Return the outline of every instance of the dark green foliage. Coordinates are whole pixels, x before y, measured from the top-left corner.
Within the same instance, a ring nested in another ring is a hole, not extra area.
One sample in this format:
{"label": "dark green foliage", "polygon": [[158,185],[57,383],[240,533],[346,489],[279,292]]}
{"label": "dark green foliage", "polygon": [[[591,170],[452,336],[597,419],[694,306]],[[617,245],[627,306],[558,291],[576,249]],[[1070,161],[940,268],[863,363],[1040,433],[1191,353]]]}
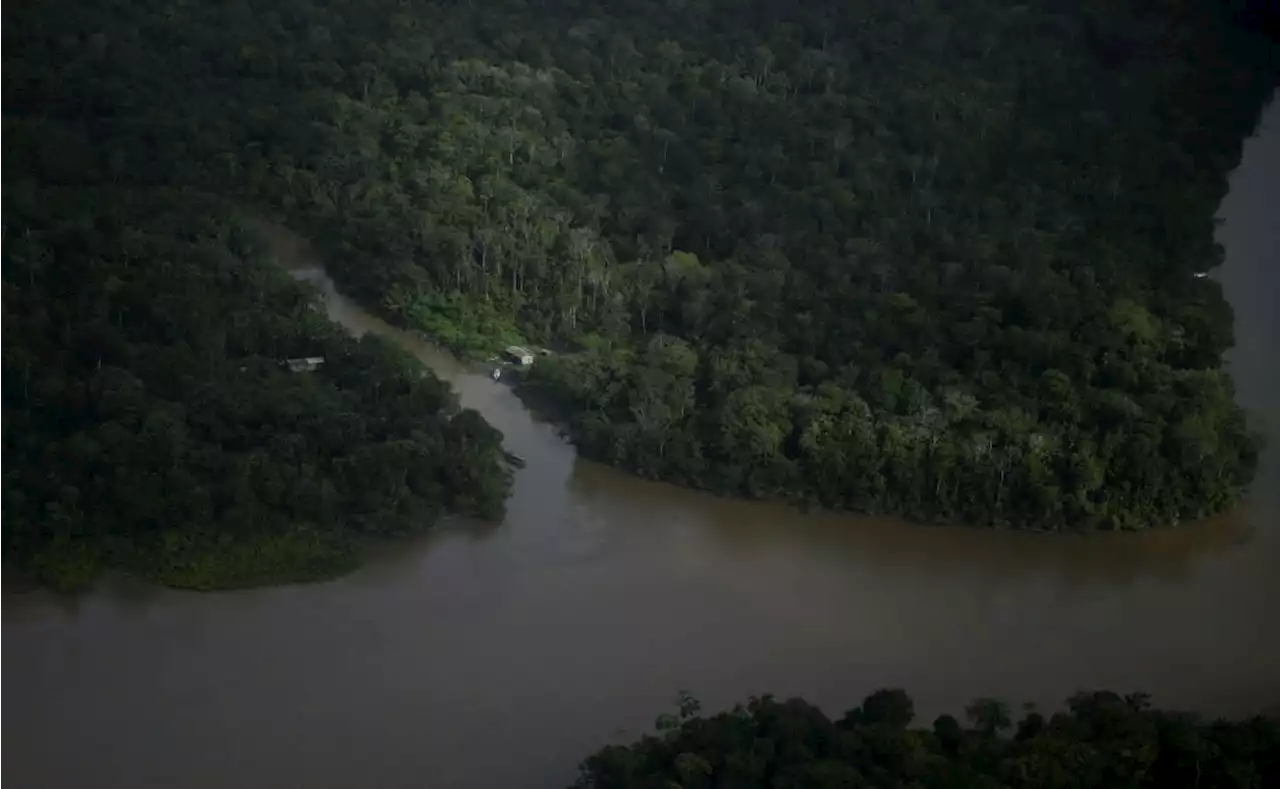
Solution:
{"label": "dark green foliage", "polygon": [[899,720],[883,720],[868,711],[912,707],[903,691],[880,691],[834,724],[815,708],[798,699],[781,702],[767,696],[709,718],[684,716],[682,721],[628,746],[608,746],[583,762],[577,789],[865,789],[911,787],[918,789],[1086,789],[1093,787],[1112,789],[1252,789],[1280,785],[1280,720],[1267,716],[1232,722],[1150,709],[1143,695],[1124,697],[1108,692],[1080,693],[1069,700],[1067,709],[1047,719],[1031,711],[1019,725],[1020,736],[1007,739],[993,732],[988,713],[1008,706],[987,698],[970,706],[983,720],[966,730],[950,715],[939,716],[931,729],[902,727]]}
{"label": "dark green foliage", "polygon": [[392,303],[392,312],[400,315],[412,326],[421,330],[438,342],[461,356],[483,358],[498,348],[513,345],[522,345],[523,341],[509,318],[499,312],[495,306],[487,302],[476,302],[457,293],[448,294],[432,293],[415,299],[404,306]]}
{"label": "dark green foliage", "polygon": [[284,212],[318,241],[343,288],[401,324],[428,330],[464,353],[490,352],[518,334],[535,342],[592,340],[587,351],[538,362],[529,381],[572,408],[571,430],[585,453],[643,474],[726,492],[934,520],[1039,528],[1140,528],[1203,516],[1229,507],[1252,477],[1258,452],[1219,360],[1231,340],[1231,312],[1214,282],[1192,276],[1220,263],[1211,217],[1274,76],[1265,51],[1212,0],[952,0],[778,3],[772,0],[397,2],[365,0],[188,3],[115,1],[84,7],[24,2],[5,9],[7,132],[50,141],[30,161],[45,182],[78,183],[95,155],[110,183],[190,185]]}
{"label": "dark green foliage", "polygon": [[[204,589],[309,580],[335,575],[354,567],[360,536],[403,534],[427,529],[444,511],[500,517],[509,478],[500,463],[500,436],[473,413],[459,412],[450,389],[404,353],[371,335],[357,342],[328,320],[318,300],[263,258],[254,237],[228,220],[218,204],[174,191],[137,191],[105,186],[39,186],[20,175],[6,168],[4,266],[4,558],[48,586],[82,589],[106,567],[123,568],[170,585]],[[325,365],[313,373],[290,373],[278,360],[298,356],[325,356]],[[43,152],[42,140],[5,141]]]}

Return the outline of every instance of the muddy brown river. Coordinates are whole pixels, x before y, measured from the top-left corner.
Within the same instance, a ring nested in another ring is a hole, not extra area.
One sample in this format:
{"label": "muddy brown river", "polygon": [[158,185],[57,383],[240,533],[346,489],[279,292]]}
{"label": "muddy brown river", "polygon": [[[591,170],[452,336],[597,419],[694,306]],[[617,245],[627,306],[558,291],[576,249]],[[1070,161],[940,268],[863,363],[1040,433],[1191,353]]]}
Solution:
{"label": "muddy brown river", "polygon": [[1214,522],[1143,535],[1062,537],[918,526],[859,517],[801,515],[782,507],[729,501],[642,480],[579,459],[550,426],[534,420],[508,389],[372,317],[337,293],[304,245],[282,235],[280,255],[327,291],[331,315],[354,331],[392,334],[453,383],[463,400],[505,433],[507,447],[525,457],[504,524],[488,527],[456,526],[385,552],[355,575],[325,584],[217,594],[183,593],[117,579],[72,604],[39,594],[5,595],[3,628],[3,779],[7,786],[35,789],[127,788],[252,789],[546,788],[567,785],[579,759],[596,746],[641,733],[687,687],[712,710],[755,693],[799,694],[837,713],[880,685],[906,686],[926,719],[984,694],[1051,706],[1078,688],[1150,691],[1158,704],[1231,715],[1280,704],[1280,473],[1280,224],[1274,221],[1280,183],[1280,103],[1274,103],[1246,153],[1222,212],[1227,264],[1217,273],[1236,309],[1238,346],[1230,356],[1242,403],[1256,413],[1272,441],[1246,507]]}

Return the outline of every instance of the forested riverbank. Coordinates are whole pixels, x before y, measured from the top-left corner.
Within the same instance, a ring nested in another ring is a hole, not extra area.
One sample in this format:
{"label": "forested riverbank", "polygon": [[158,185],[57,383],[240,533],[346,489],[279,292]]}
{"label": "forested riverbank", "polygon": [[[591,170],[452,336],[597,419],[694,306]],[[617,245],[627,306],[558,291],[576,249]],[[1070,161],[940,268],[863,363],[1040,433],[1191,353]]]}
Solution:
{"label": "forested riverbank", "polygon": [[1144,694],[1081,693],[1069,698],[1066,710],[1048,715],[1029,709],[1018,715],[1004,702],[986,697],[966,708],[967,727],[951,715],[940,715],[929,728],[913,727],[913,700],[901,690],[880,690],[836,721],[801,699],[780,700],[767,696],[711,717],[700,716],[697,702],[685,694],[677,713],[659,717],[658,733],[627,746],[606,747],[583,762],[578,789],[637,789],[660,786],[694,789],[723,786],[786,789],[849,789],[853,787],[1025,787],[1037,789],[1074,789],[1130,787],[1243,789],[1280,784],[1280,718],[1259,716],[1240,721],[1210,720],[1192,714],[1153,709]]}
{"label": "forested riverbank", "polygon": [[[71,586],[103,566],[160,567],[167,582],[207,587],[328,574],[351,563],[350,532],[410,530],[444,510],[496,515],[506,488],[495,436],[475,415],[449,421],[448,393],[375,340],[354,344],[311,316],[301,291],[257,263],[253,243],[228,220],[222,201],[264,206],[312,235],[342,287],[405,327],[425,329],[464,352],[515,339],[575,341],[585,352],[534,366],[543,386],[574,407],[571,429],[584,453],[647,475],[721,491],[936,520],[1043,528],[1144,528],[1226,509],[1252,476],[1257,449],[1218,360],[1231,341],[1230,311],[1213,281],[1195,277],[1219,262],[1210,218],[1274,75],[1262,44],[1230,22],[1213,0],[1131,0],[1120,5],[982,2],[782,5],[745,0],[603,7],[570,2],[401,5],[387,1],[182,4],[144,2],[13,6],[5,9],[5,551],[28,569]],[[317,373],[289,375],[273,364],[292,352],[327,357]],[[233,570],[211,557],[262,557],[263,567]]]}
{"label": "forested riverbank", "polygon": [[[87,158],[74,162],[85,181],[43,186],[22,162],[68,151],[48,146],[7,126],[4,254],[4,546],[6,559],[41,583],[63,589],[81,589],[107,568],[121,569],[168,585],[208,589],[321,579],[352,569],[358,559],[360,538],[421,532],[445,512],[500,518],[508,486],[498,434],[472,411],[460,411],[449,387],[398,348],[372,335],[358,341],[327,319],[319,302],[271,262],[258,237],[236,223],[218,202],[175,190],[104,188]],[[295,357],[323,357],[316,371],[292,372],[280,362]]]}

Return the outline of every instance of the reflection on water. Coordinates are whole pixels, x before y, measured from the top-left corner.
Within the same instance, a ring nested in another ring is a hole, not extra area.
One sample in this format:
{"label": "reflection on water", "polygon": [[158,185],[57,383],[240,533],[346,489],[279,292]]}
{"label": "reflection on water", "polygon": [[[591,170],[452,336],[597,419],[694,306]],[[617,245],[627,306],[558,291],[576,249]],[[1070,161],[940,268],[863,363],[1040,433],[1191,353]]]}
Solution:
{"label": "reflection on water", "polygon": [[[1147,690],[1162,704],[1236,715],[1280,702],[1280,638],[1269,611],[1280,595],[1280,437],[1273,435],[1248,507],[1214,522],[1137,535],[1057,536],[919,526],[844,515],[801,515],[783,506],[730,501],[636,478],[578,459],[551,426],[533,420],[507,388],[466,370],[431,346],[366,314],[336,293],[304,243],[266,224],[282,260],[327,293],[330,314],[356,332],[373,331],[393,337],[452,382],[465,405],[478,409],[530,463],[517,474],[505,524],[481,526],[455,521],[419,540],[374,545],[370,563],[349,577],[325,584],[206,595],[160,589],[119,577],[81,601],[58,601],[44,594],[5,595],[5,780],[32,787],[494,787],[564,786],[578,758],[605,740],[631,737],[648,728],[679,688],[690,688],[712,709],[756,693],[801,694],[835,712],[882,684],[908,687],[922,717],[958,710],[975,695],[995,695],[1051,706],[1076,689]],[[1222,231],[1230,262],[1219,278],[1236,309],[1238,344],[1230,356],[1243,405],[1261,411],[1280,403],[1280,361],[1270,347],[1280,335],[1280,236],[1268,196],[1280,183],[1280,132],[1248,142],[1244,168],[1234,176]],[[1280,126],[1280,105],[1271,106],[1269,123]]]}

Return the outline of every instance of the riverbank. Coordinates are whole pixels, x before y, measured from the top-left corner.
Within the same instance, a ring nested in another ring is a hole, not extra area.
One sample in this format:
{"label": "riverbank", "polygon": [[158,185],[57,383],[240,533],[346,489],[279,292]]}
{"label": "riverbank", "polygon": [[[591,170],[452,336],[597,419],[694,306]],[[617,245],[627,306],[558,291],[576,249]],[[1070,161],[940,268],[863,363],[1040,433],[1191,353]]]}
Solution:
{"label": "riverbank", "polygon": [[[398,348],[375,337],[357,341],[321,314],[320,306],[263,256],[260,241],[238,223],[222,201],[195,191],[119,186],[86,170],[87,185],[47,185],[16,170],[6,173],[5,222],[14,238],[5,245],[6,380],[18,383],[5,391],[5,559],[32,580],[66,593],[86,592],[108,572],[121,572],[184,589],[217,590],[329,580],[355,568],[365,538],[420,532],[448,512],[500,520],[510,484],[497,433],[469,412],[459,412],[449,387]],[[15,138],[16,158],[27,163],[64,154],[68,139],[23,133]],[[284,363],[299,356],[316,360],[304,370]]]}

